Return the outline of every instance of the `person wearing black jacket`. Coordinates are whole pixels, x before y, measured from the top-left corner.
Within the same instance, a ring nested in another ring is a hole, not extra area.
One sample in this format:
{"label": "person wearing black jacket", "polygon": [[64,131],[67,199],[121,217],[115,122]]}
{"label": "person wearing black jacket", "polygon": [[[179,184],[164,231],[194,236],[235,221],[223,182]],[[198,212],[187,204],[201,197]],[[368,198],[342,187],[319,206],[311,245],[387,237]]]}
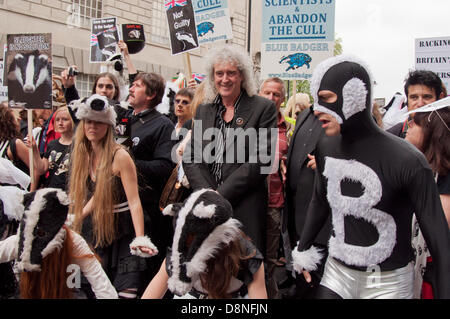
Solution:
{"label": "person wearing black jacket", "polygon": [[[324,131],[321,126],[321,122],[315,117],[311,106],[300,113],[296,121],[295,129],[292,136],[287,155],[286,164],[286,206],[283,212],[282,231],[288,231],[290,244],[290,247],[295,247],[304,229],[308,207],[312,197],[314,182],[315,171],[312,165],[316,147],[318,140],[324,136]],[[301,274],[296,277],[296,298],[311,298],[319,285],[323,272],[323,263],[318,270],[311,273],[312,279],[312,283],[307,283]],[[328,219],[322,229],[314,240],[314,245],[321,248],[326,252],[330,229],[330,219]]]}
{"label": "person wearing black jacket", "polygon": [[211,49],[205,59],[207,73],[204,103],[197,108],[193,123],[191,138],[183,154],[183,166],[190,185],[194,191],[203,188],[212,188],[224,197],[232,204],[234,217],[243,223],[243,230],[252,240],[259,251],[264,255],[266,250],[266,221],[268,201],[267,175],[272,172],[271,167],[275,159],[276,142],[277,134],[272,134],[272,130],[277,132],[277,112],[274,102],[257,95],[257,89],[253,78],[252,63],[247,53],[239,48],[227,45]]}
{"label": "person wearing black jacket", "polygon": [[147,260],[148,271],[146,280],[150,281],[158,271],[165,256],[166,248],[172,244],[173,230],[171,217],[162,215],[159,208],[159,200],[163,189],[175,165],[171,157],[171,153],[176,141],[171,141],[171,135],[174,129],[174,124],[165,116],[154,109],[161,101],[164,93],[165,81],[160,75],[153,73],[138,73],[129,91],[128,101],[134,109],[129,111],[125,114],[130,119],[132,144],[130,151],[135,162],[138,175],[139,193],[144,212],[145,233],[149,235],[159,250],[159,254]]}

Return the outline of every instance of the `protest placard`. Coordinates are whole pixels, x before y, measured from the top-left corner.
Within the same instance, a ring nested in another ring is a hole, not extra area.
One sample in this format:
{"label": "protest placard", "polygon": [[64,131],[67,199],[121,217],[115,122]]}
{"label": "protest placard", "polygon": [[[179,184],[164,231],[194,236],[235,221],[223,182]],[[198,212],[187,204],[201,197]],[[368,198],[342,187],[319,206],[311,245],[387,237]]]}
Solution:
{"label": "protest placard", "polygon": [[195,19],[197,26],[197,32],[199,39],[199,43],[200,45],[214,42],[222,40],[229,40],[233,38],[232,28],[229,10],[228,1],[226,0],[216,0],[210,1],[200,0],[196,0],[192,2],[194,6]]}
{"label": "protest placard", "polygon": [[172,55],[190,51],[198,48],[199,45],[195,20],[194,11],[191,0],[165,0],[165,7],[170,37],[171,49]]}
{"label": "protest placard", "polygon": [[90,63],[101,63],[106,61],[113,56],[117,54],[117,44],[119,40],[119,35],[117,26],[116,22],[116,18],[112,17],[106,18],[92,19],[91,22],[90,49]]}
{"label": "protest placard", "polygon": [[335,0],[307,2],[299,1],[273,1],[265,0],[263,4],[261,63],[261,78],[278,77],[285,80],[306,80],[311,78],[314,69],[317,64],[333,55],[334,51]]}
{"label": "protest placard", "polygon": [[7,87],[3,85],[5,84],[3,82],[4,74],[4,60],[0,61],[0,102],[7,101],[8,99],[7,91]]}
{"label": "protest placard", "polygon": [[6,63],[4,66],[7,70],[8,101],[10,107],[15,107],[31,109],[52,109],[52,71],[51,34],[46,33],[44,34],[7,34],[7,41]]}
{"label": "protest placard", "polygon": [[415,66],[417,70],[429,70],[435,72],[441,79],[448,91],[450,88],[450,36],[445,37],[425,38],[415,39]]}
{"label": "protest placard", "polygon": [[122,35],[123,41],[127,44],[128,50],[130,54],[135,54],[141,51],[145,46],[145,38],[144,29],[142,24],[122,24]]}

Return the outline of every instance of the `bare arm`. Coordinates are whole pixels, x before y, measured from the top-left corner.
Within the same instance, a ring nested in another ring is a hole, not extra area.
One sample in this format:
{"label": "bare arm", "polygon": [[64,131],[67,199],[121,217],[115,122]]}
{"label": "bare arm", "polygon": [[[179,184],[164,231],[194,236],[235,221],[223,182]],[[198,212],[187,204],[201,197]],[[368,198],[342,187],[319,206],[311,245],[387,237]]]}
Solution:
{"label": "bare arm", "polygon": [[93,197],[91,197],[87,204],[84,207],[82,213],[82,219],[83,219],[92,212],[93,208]]}
{"label": "bare arm", "polygon": [[248,294],[250,299],[267,299],[267,293],[265,284],[264,273],[264,265],[262,262],[261,265],[257,272],[255,273],[253,277],[253,281],[248,285]]}
{"label": "bare arm", "polygon": [[441,194],[440,197],[443,208],[445,215],[449,227],[450,229],[450,194]]}
{"label": "bare arm", "polygon": [[142,296],[142,299],[161,299],[167,291],[168,287],[168,281],[169,277],[166,270],[166,259],[164,259],[159,271],[153,278],[147,287],[145,291]]}
{"label": "bare arm", "polygon": [[125,62],[128,68],[128,73],[131,74],[137,74],[137,71],[133,63],[132,62],[128,49],[127,44],[122,40],[121,39],[118,43],[119,48],[123,56]]}
{"label": "bare arm", "polygon": [[[123,148],[117,151],[113,164],[113,173],[120,176],[125,192],[130,210],[136,237],[140,237],[144,236],[144,217],[141,202],[139,197],[136,167],[130,155]],[[151,255],[157,253],[156,250],[148,248],[142,248],[139,246],[142,251]]]}
{"label": "bare arm", "polygon": [[[75,85],[76,77],[77,76],[69,76],[69,74],[68,69],[64,69],[61,73],[61,80],[62,84],[66,89]],[[77,66],[75,65],[70,66],[76,70],[77,70]]]}
{"label": "bare arm", "polygon": [[26,140],[25,143],[26,147],[29,149],[33,148],[33,156],[34,168],[35,166],[37,176],[38,176],[42,175],[48,171],[49,166],[48,159],[44,157],[45,158],[40,158],[40,153],[37,146],[36,142],[33,136],[28,135]]}
{"label": "bare arm", "polygon": [[144,221],[143,212],[139,196],[138,189],[136,168],[132,159],[126,151],[121,149],[119,150],[114,158],[113,167],[113,172],[120,176],[126,195],[131,214],[136,236],[144,236]]}

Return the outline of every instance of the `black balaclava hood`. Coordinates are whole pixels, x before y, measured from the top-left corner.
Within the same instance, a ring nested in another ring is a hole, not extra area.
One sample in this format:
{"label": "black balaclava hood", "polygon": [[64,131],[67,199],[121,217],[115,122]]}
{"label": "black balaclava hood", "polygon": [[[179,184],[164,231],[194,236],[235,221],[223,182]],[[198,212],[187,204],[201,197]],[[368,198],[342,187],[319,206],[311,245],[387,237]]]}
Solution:
{"label": "black balaclava hood", "polygon": [[18,253],[18,261],[17,266],[20,271],[40,271],[41,267],[42,259],[57,249],[61,248],[66,235],[66,231],[63,227],[67,218],[69,205],[70,201],[66,193],[60,189],[50,188],[45,188],[31,193],[25,194],[23,198],[24,214],[19,226]]}
{"label": "black balaclava hood", "polygon": [[[348,135],[356,136],[362,134],[368,129],[376,126],[371,114],[372,106],[372,81],[367,67],[365,67],[364,63],[353,57],[349,56],[338,56],[326,60],[318,65],[311,80],[311,93],[314,99],[314,111],[317,111],[329,114],[336,118],[341,127],[341,133],[344,137]],[[319,101],[318,96],[318,92],[324,90],[328,90],[337,94],[337,100],[333,103],[327,103]]]}

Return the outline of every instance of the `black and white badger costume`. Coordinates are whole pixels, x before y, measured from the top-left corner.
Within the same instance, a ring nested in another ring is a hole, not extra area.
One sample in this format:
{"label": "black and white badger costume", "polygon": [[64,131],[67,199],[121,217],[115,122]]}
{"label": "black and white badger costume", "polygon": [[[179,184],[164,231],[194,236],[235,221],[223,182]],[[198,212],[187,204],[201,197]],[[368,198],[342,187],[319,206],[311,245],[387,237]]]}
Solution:
{"label": "black and white badger costume", "polygon": [[[337,119],[341,127],[341,135],[334,137],[325,137],[317,145],[316,157],[318,176],[304,229],[298,245],[293,251],[294,268],[297,272],[314,270],[321,259],[320,252],[312,246],[313,240],[331,212],[333,228],[329,242],[329,257],[321,284],[344,298],[408,298],[412,296],[412,268],[410,264],[414,257],[411,245],[411,222],[414,211],[436,264],[439,285],[437,298],[450,298],[450,235],[432,172],[424,156],[408,143],[381,130],[375,123],[371,115],[372,97],[372,82],[368,69],[357,59],[347,56],[340,56],[323,61],[315,70],[311,83],[311,92],[315,101],[314,110],[329,114]],[[402,279],[403,293],[384,291],[382,287],[364,288],[355,294],[351,292],[354,282],[343,283],[344,278],[337,278],[331,283],[325,279],[331,268],[370,275],[374,271],[380,274],[394,274],[393,279]],[[337,94],[338,100],[332,104],[318,100],[318,91],[328,90]]]}
{"label": "black and white badger costume", "polygon": [[[225,245],[229,244],[238,238],[243,251],[250,257],[241,263],[239,272],[236,278],[232,278],[228,291],[234,298],[244,297],[247,292],[246,284],[250,283],[263,261],[262,255],[251,242],[241,235],[241,223],[232,217],[233,210],[231,204],[219,194],[211,189],[201,189],[191,194],[183,203],[170,204],[163,210],[163,214],[173,216],[175,221],[175,230],[172,247],[166,255],[166,269],[169,276],[168,287],[176,296],[183,296],[189,293],[197,298],[207,297],[207,293],[201,286],[200,275],[207,270],[207,261],[217,255]],[[189,237],[192,239],[191,245],[185,244]]]}
{"label": "black and white badger costume", "polygon": [[[17,269],[21,272],[42,271],[42,262],[45,257],[62,248],[68,232],[71,232],[73,246],[72,248],[74,256],[72,266],[77,266],[90,283],[97,299],[118,299],[117,293],[102,268],[100,263],[94,256],[88,245],[82,237],[65,226],[67,219],[70,201],[68,196],[64,191],[54,188],[45,188],[29,193],[25,193],[18,190],[14,193],[11,186],[8,193],[12,202],[9,215],[14,215],[20,222],[17,234],[0,241],[0,264],[16,260]],[[6,192],[6,187],[0,187],[2,192]],[[81,257],[92,255],[91,258]],[[69,283],[69,277],[66,282]]]}

